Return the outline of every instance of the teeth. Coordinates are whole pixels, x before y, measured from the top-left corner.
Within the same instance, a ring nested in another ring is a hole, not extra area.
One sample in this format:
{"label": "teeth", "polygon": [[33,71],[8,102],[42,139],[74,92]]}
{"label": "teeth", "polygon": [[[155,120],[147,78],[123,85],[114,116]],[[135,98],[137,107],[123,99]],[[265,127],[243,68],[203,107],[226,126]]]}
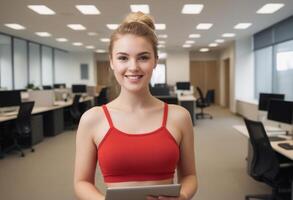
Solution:
{"label": "teeth", "polygon": [[126,77],[132,80],[137,80],[142,76],[128,76]]}

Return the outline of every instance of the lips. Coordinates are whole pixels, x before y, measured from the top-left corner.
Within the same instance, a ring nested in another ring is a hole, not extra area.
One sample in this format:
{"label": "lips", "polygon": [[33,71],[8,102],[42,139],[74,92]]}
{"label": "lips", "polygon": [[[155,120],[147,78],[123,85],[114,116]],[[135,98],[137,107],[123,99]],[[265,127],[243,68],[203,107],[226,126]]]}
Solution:
{"label": "lips", "polygon": [[144,76],[142,75],[125,75],[125,77],[131,80],[138,80],[142,78]]}

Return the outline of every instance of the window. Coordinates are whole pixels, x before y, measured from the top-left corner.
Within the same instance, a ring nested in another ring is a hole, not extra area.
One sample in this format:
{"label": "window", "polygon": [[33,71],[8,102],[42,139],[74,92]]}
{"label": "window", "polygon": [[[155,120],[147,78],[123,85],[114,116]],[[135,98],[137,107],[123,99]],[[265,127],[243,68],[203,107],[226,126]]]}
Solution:
{"label": "window", "polygon": [[156,68],[153,71],[152,77],[151,80],[151,85],[154,86],[155,84],[166,83],[166,71],[165,71],[166,69],[165,64],[157,64]]}
{"label": "window", "polygon": [[289,100],[293,101],[293,40],[286,42],[276,45],[276,69],[274,75],[274,90],[280,93],[284,93],[287,100]]}
{"label": "window", "polygon": [[1,35],[0,33],[0,88],[7,89],[11,89],[13,88],[12,77],[12,65],[11,46],[11,39],[9,36]]}
{"label": "window", "polygon": [[272,91],[272,83],[273,65],[273,61],[272,59],[273,51],[272,47],[268,47],[255,51],[255,98],[258,99],[258,98],[259,93],[271,93]]}

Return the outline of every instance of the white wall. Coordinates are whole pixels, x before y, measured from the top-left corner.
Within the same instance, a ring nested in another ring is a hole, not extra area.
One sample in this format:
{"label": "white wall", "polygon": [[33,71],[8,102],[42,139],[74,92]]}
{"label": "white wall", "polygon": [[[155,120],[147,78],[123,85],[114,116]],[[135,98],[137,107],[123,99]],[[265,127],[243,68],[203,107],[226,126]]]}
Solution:
{"label": "white wall", "polygon": [[181,81],[190,81],[190,77],[189,75],[190,71],[190,67],[189,52],[187,51],[167,51],[168,55],[166,60],[167,74],[167,83],[171,85],[175,85],[176,82]]}
{"label": "white wall", "polygon": [[244,100],[249,101],[254,99],[254,63],[253,48],[252,37],[246,37],[236,41],[235,46],[235,96],[237,100]]}
{"label": "white wall", "polygon": [[[69,88],[73,84],[79,84],[96,85],[97,80],[96,79],[96,65],[94,59],[94,53],[92,52],[59,52],[55,54],[55,82],[58,83],[65,83]],[[89,70],[89,79],[87,80],[81,80],[80,64],[88,64]]]}
{"label": "white wall", "polygon": [[235,92],[235,44],[233,41],[229,46],[220,53],[220,97],[220,105],[223,106],[225,105],[225,96],[224,73],[224,63],[223,61],[228,58],[229,58],[230,62],[230,78],[229,76],[230,82],[230,110],[235,113],[236,111]]}

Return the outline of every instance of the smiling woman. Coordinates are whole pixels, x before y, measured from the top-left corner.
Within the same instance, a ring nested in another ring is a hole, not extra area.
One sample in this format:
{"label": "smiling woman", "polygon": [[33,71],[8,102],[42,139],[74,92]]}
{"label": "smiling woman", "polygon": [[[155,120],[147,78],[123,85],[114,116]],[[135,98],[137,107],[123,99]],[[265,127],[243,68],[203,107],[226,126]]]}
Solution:
{"label": "smiling woman", "polygon": [[177,169],[178,181],[182,186],[178,197],[149,196],[145,199],[163,199],[184,200],[191,199],[197,188],[197,182],[195,166],[193,128],[189,113],[182,107],[175,105],[168,105],[151,95],[149,85],[152,73],[157,64],[158,59],[157,52],[157,40],[154,30],[154,23],[149,16],[139,12],[129,14],[124,21],[112,35],[109,50],[110,65],[121,88],[119,96],[105,106],[92,108],[83,115],[78,128],[76,142],[76,153],[74,185],[76,194],[79,199],[105,199],[104,195],[95,187],[95,170],[98,162],[104,178],[104,182],[107,187],[125,187],[149,185],[173,184],[175,171]]}

